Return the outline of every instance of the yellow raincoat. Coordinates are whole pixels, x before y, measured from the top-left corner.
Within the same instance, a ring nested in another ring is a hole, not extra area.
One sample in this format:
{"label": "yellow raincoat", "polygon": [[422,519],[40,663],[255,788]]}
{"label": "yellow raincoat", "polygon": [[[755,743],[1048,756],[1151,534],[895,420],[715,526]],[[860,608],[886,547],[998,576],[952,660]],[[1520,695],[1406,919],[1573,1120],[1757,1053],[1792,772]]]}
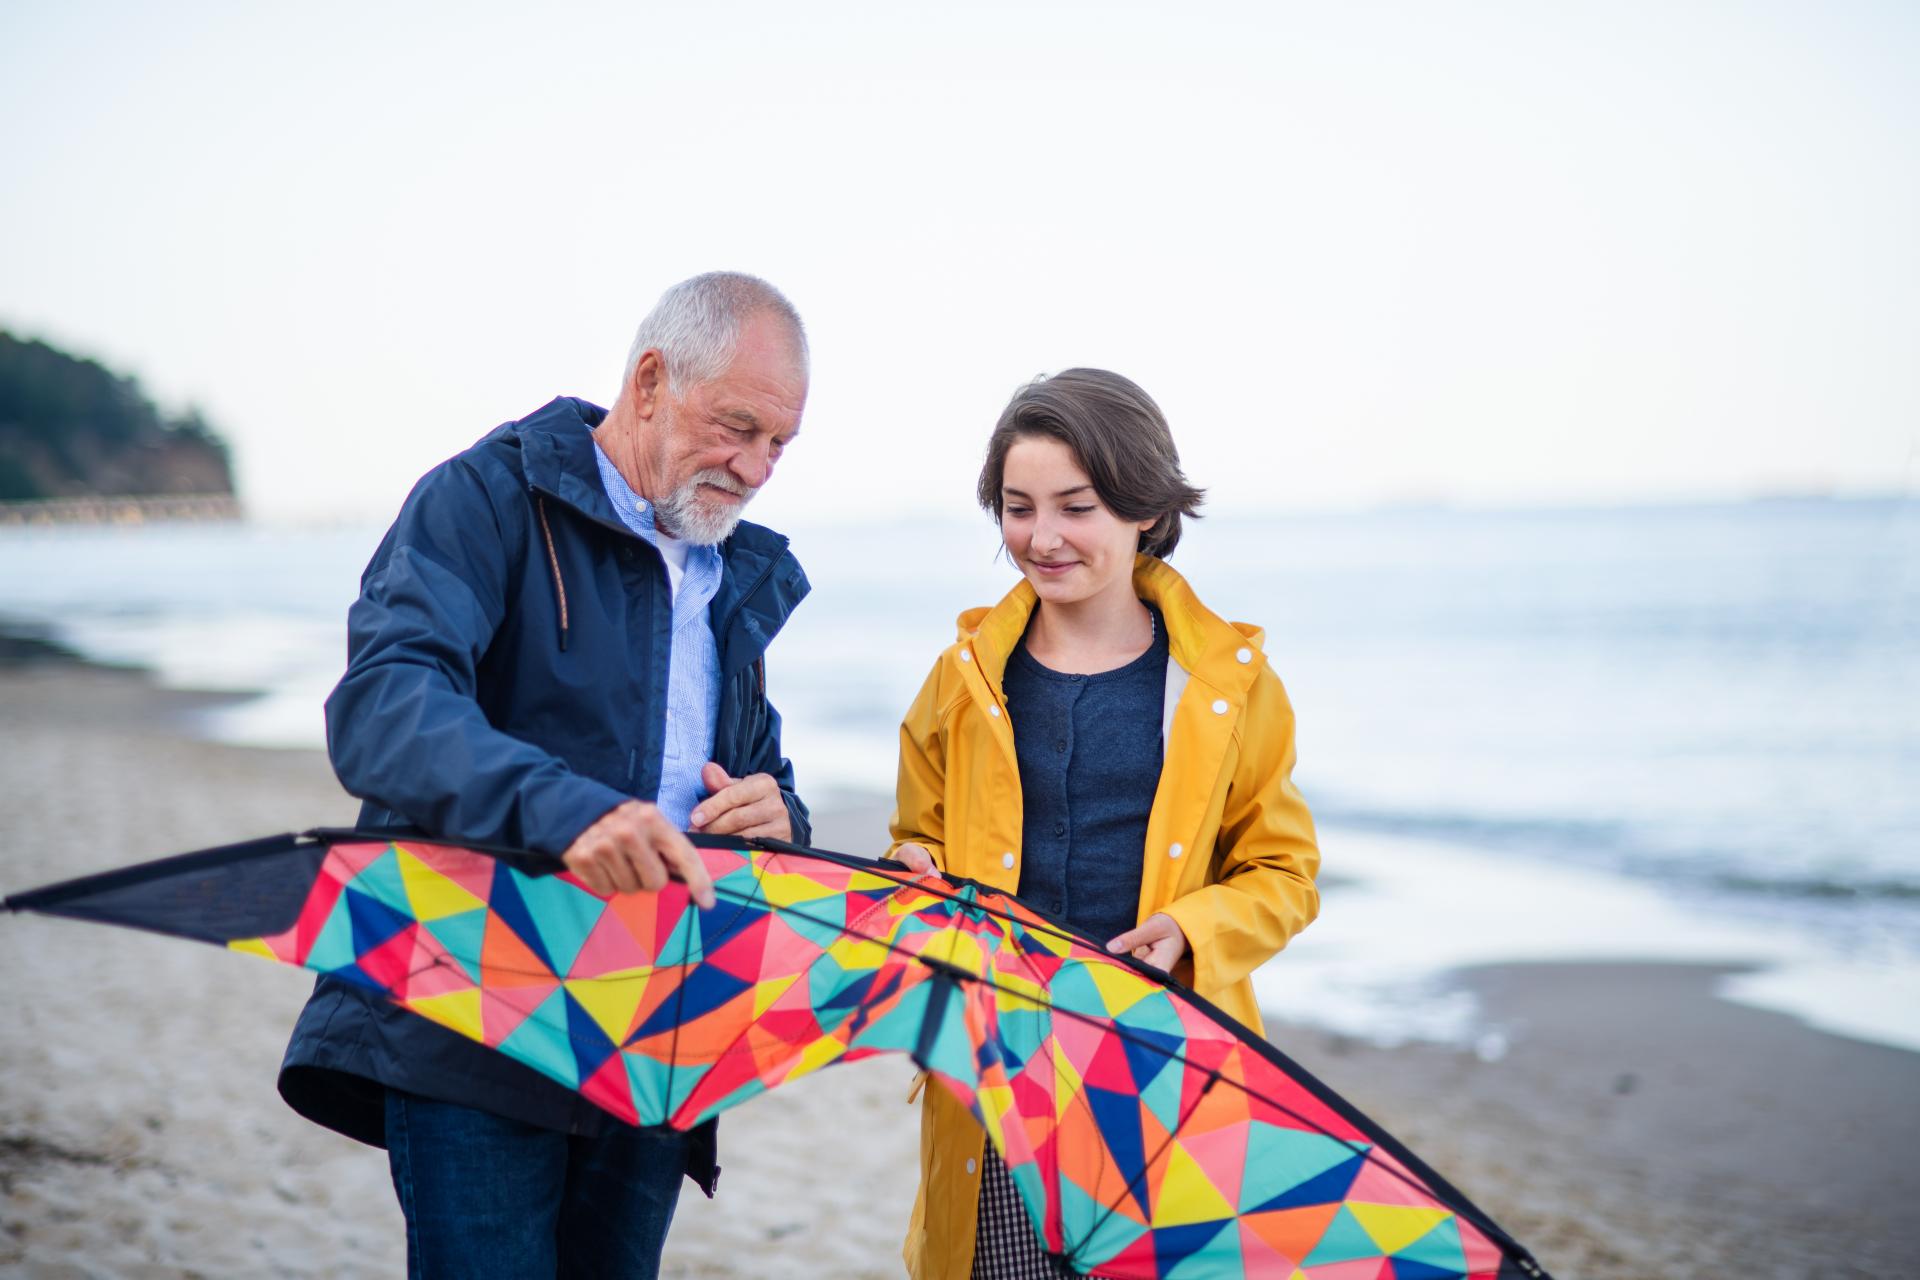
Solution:
{"label": "yellow raincoat", "polygon": [[[1161,609],[1170,644],[1164,760],[1149,819],[1137,921],[1161,911],[1178,921],[1190,947],[1175,976],[1255,1031],[1262,1026],[1248,976],[1316,916],[1318,851],[1310,813],[1293,783],[1294,719],[1286,692],[1261,655],[1262,629],[1226,622],[1205,607],[1182,577],[1164,562],[1141,554],[1132,577],[1137,594]],[[892,853],[909,841],[926,846],[940,869],[1012,892],[1020,879],[1023,810],[1013,734],[1004,702],[1002,674],[1037,602],[1024,579],[999,604],[960,615],[958,641],[943,652],[902,722]],[[914,1280],[963,1280],[971,1273],[984,1131],[962,1104],[937,1085],[924,1090],[920,1188],[902,1255]]]}

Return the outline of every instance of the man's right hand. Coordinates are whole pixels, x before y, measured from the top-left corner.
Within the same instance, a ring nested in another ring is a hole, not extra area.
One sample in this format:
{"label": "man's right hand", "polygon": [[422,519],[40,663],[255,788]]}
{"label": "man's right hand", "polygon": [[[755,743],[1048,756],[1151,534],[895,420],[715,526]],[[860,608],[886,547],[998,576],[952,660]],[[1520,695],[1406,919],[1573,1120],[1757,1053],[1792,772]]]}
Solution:
{"label": "man's right hand", "polygon": [[716,901],[709,874],[693,846],[652,804],[630,799],[607,812],[578,836],[561,858],[567,867],[595,892],[605,895],[663,888],[672,875],[684,881],[693,900],[703,909],[711,909]]}

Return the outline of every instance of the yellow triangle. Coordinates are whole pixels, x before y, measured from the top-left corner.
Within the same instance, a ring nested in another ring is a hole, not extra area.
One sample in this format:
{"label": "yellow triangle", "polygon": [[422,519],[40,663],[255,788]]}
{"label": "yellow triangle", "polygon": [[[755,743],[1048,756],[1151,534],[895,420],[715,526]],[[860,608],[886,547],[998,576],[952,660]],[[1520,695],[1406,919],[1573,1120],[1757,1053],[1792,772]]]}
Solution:
{"label": "yellow triangle", "polygon": [[1383,1205],[1349,1201],[1346,1207],[1384,1254],[1392,1254],[1404,1249],[1431,1231],[1436,1224],[1454,1215],[1448,1209]]}
{"label": "yellow triangle", "polygon": [[835,1036],[821,1036],[807,1045],[800,1054],[785,1079],[796,1079],[833,1063],[846,1051],[847,1045]]}
{"label": "yellow triangle", "polygon": [[396,859],[409,903],[416,918],[423,921],[434,920],[484,907],[486,903],[403,848],[395,846]]}
{"label": "yellow triangle", "polygon": [[1236,1217],[1236,1209],[1216,1188],[1182,1145],[1176,1143],[1171,1150],[1166,1168],[1153,1203],[1153,1228],[1161,1228],[1230,1219]]}
{"label": "yellow triangle", "polygon": [[1055,1040],[1053,1047],[1053,1056],[1056,1080],[1054,1093],[1057,1121],[1063,1118],[1068,1110],[1077,1103],[1083,1087],[1082,1079],[1064,1051]]}
{"label": "yellow triangle", "polygon": [[1160,988],[1133,971],[1120,966],[1090,963],[1085,966],[1085,972],[1090,976],[1101,995],[1108,1013],[1117,1016],[1124,1013],[1141,999]]}
{"label": "yellow triangle", "polygon": [[654,968],[647,966],[598,975],[592,978],[569,980],[563,984],[615,1045],[620,1045],[625,1039]]}
{"label": "yellow triangle", "polygon": [[259,956],[278,961],[279,957],[267,946],[263,938],[235,939],[227,943],[228,948],[237,952]]}
{"label": "yellow triangle", "polygon": [[463,990],[437,996],[412,998],[405,1002],[407,1008],[476,1041],[483,1041],[481,1013],[481,992],[476,986]]}
{"label": "yellow triangle", "polygon": [[806,876],[791,874],[768,875],[761,883],[761,890],[767,901],[777,907],[792,906],[835,896],[841,891]]}
{"label": "yellow triangle", "polygon": [[761,982],[756,984],[754,994],[753,1017],[757,1019],[765,1013],[798,980],[800,975],[796,974]]}

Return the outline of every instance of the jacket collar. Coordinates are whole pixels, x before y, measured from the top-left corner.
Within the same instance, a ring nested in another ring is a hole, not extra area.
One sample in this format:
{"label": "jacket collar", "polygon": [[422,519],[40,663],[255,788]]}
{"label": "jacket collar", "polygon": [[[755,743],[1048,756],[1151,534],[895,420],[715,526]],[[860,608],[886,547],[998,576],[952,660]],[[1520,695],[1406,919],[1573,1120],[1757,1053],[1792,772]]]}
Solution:
{"label": "jacket collar", "polygon": [[[512,431],[520,443],[526,480],[531,488],[624,535],[634,536],[619,518],[603,486],[590,432],[607,417],[607,410],[577,397],[559,397],[512,425]],[[742,520],[720,550],[732,574],[741,578],[740,589],[749,588],[788,547],[788,538],[765,527]]]}
{"label": "jacket collar", "polygon": [[[1132,583],[1138,596],[1157,605],[1167,625],[1171,658],[1178,666],[1222,692],[1240,693],[1251,687],[1264,638],[1264,629],[1248,624],[1226,622],[1205,606],[1182,576],[1161,559],[1142,554],[1136,557]],[[1007,661],[1023,636],[1038,599],[1025,577],[994,606],[967,610],[958,617],[959,642],[970,647],[980,671],[996,691],[1001,688]],[[1238,656],[1243,649],[1251,656],[1244,662]]]}

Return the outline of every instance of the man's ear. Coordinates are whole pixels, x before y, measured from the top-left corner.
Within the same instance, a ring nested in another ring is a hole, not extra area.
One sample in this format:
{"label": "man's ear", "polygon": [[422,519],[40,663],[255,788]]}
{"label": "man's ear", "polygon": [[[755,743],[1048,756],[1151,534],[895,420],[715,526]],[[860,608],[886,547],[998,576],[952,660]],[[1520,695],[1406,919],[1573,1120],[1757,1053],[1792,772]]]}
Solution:
{"label": "man's ear", "polygon": [[643,420],[651,420],[666,389],[666,373],[662,353],[656,349],[647,349],[636,363],[629,378],[626,390],[636,415]]}

